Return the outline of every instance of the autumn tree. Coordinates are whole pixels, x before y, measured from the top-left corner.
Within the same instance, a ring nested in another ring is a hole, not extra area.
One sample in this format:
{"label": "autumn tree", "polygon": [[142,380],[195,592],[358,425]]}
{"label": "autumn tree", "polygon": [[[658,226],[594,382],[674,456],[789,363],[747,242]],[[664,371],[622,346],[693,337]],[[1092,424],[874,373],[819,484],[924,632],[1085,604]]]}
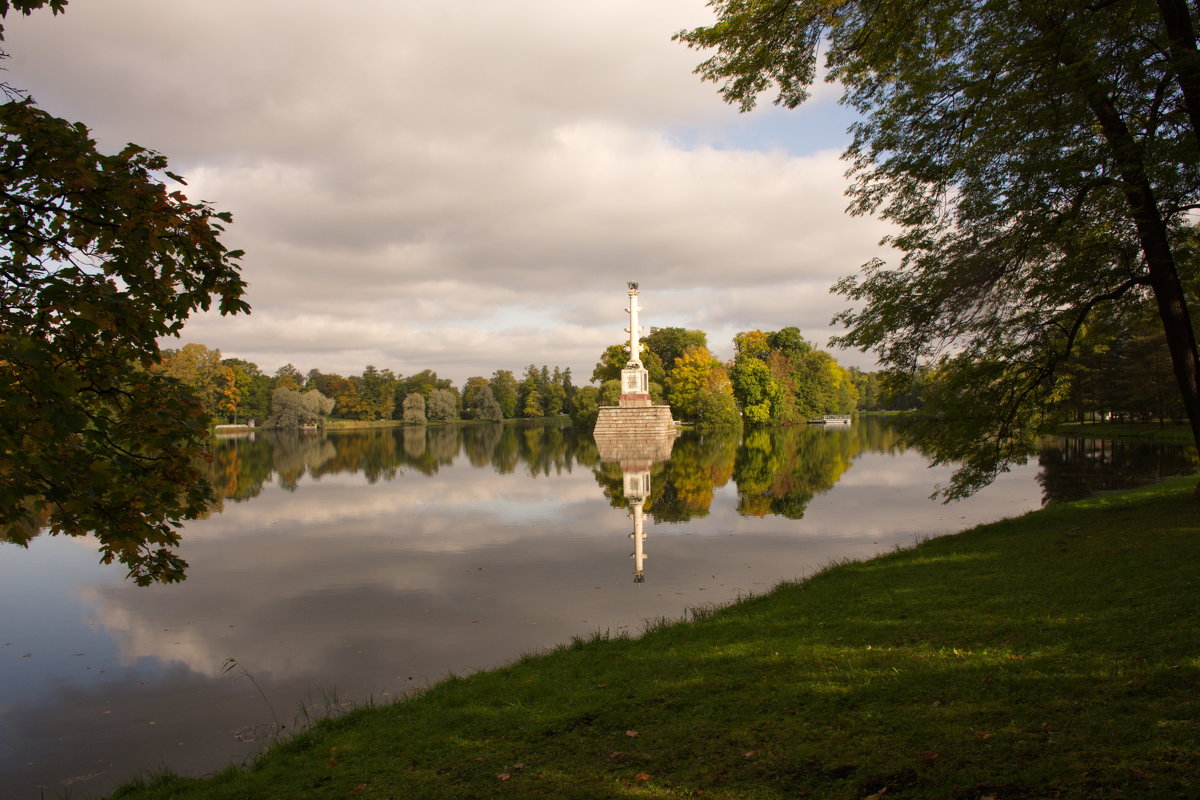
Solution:
{"label": "autumn tree", "polygon": [[[0,106],[0,379],[0,402],[5,420],[0,433],[0,537],[20,541],[41,524],[53,534],[95,535],[104,562],[120,561],[138,584],[182,579],[186,563],[171,549],[179,543],[178,524],[202,514],[213,494],[196,458],[205,447],[207,416],[202,405],[181,384],[151,370],[161,359],[158,339],[178,335],[189,314],[216,305],[224,315],[247,311],[238,263],[242,252],[227,249],[219,239],[231,216],[186,196],[163,155],[131,143],[113,155],[99,152],[85,125],[52,116],[7,84],[2,87],[10,101]],[[15,0],[0,3],[0,17],[13,10],[27,14],[46,5],[56,14],[66,6],[62,0]]]}
{"label": "autumn tree", "polygon": [[287,363],[277,369],[274,375],[274,388],[283,388],[295,391],[299,391],[303,389],[305,382],[305,378],[299,369],[291,363]]}
{"label": "autumn tree", "polygon": [[238,393],[238,402],[235,412],[235,420],[264,420],[269,414],[271,383],[269,376],[264,375],[258,365],[238,358],[226,358],[220,362],[231,370]]}
{"label": "autumn tree", "polygon": [[359,390],[365,403],[373,414],[372,419],[386,420],[392,418],[395,402],[395,387],[398,381],[395,375],[388,369],[379,370],[372,365],[367,365],[364,369],[359,381]]}
{"label": "autumn tree", "polygon": [[663,375],[658,377],[651,375],[650,379],[666,385],[666,377],[673,371],[676,361],[689,347],[707,347],[707,335],[704,331],[674,327],[652,327],[650,333],[641,340],[644,345],[643,357],[652,353],[663,370]]}
{"label": "autumn tree", "polygon": [[898,228],[886,241],[899,251],[899,264],[869,261],[862,277],[847,278],[836,287],[856,305],[838,317],[848,330],[837,343],[874,351],[889,371],[906,375],[933,364],[937,378],[925,394],[926,424],[916,432],[937,462],[959,465],[945,496],[961,497],[985,485],[1010,464],[1022,460],[1069,391],[1069,365],[1086,324],[1141,305],[1154,308],[1163,331],[1175,378],[1196,442],[1200,447],[1200,360],[1184,287],[1190,267],[1180,259],[1181,244],[1200,199],[1200,58],[1195,37],[1200,8],[1183,0],[1137,0],[988,3],[941,0],[714,0],[716,23],[677,34],[686,44],[715,51],[697,70],[731,102],[748,111],[767,88],[777,88],[776,102],[791,108],[807,99],[822,51],[831,78],[846,86],[843,100],[861,113],[850,147],[852,214],[876,213]]}
{"label": "autumn tree", "polygon": [[717,427],[740,424],[732,387],[725,369],[705,346],[690,346],[677,360],[668,385],[668,396],[672,410],[677,419]]}
{"label": "autumn tree", "polygon": [[232,368],[223,363],[220,351],[210,349],[201,344],[190,343],[177,350],[164,350],[157,370],[168,377],[178,380],[188,387],[210,417],[233,417],[236,412],[240,398],[235,374]]}

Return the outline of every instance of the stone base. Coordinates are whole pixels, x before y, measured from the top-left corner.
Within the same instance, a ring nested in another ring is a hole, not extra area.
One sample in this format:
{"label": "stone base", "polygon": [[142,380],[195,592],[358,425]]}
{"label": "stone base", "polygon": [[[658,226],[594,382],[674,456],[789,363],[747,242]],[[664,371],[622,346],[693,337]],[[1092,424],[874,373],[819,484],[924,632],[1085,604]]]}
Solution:
{"label": "stone base", "polygon": [[638,407],[648,407],[652,405],[651,395],[647,394],[633,393],[635,394],[621,394],[619,400],[619,406],[623,408]]}
{"label": "stone base", "polygon": [[593,433],[602,461],[623,461],[633,459],[660,461],[669,458],[676,434],[676,430],[669,406],[601,406]]}

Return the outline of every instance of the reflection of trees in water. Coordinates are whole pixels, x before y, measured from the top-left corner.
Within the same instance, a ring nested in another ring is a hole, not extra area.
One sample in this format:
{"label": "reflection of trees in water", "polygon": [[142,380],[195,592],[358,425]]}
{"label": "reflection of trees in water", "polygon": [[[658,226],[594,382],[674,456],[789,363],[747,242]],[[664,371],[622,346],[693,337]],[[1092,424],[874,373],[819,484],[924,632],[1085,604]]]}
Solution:
{"label": "reflection of trees in water", "polygon": [[310,473],[316,474],[326,462],[336,457],[337,449],[322,433],[288,432],[284,431],[271,438],[274,467],[280,486],[289,491],[294,491],[305,474]]}
{"label": "reflection of trees in water", "polygon": [[369,483],[373,484],[381,479],[390,480],[398,473],[397,441],[390,431],[369,430],[360,435],[354,435],[348,432],[336,432],[328,434],[328,439],[335,449],[334,456],[310,470],[313,477],[350,471],[363,473]]}
{"label": "reflection of trees in water", "polygon": [[[614,507],[626,507],[619,464],[603,464],[591,435],[555,425],[455,425],[451,424],[323,433],[282,432],[216,440],[206,469],[218,499],[211,510],[219,513],[225,500],[243,501],[257,496],[268,482],[276,479],[284,489],[295,489],[306,474],[315,477],[339,473],[362,473],[368,482],[392,479],[409,469],[430,476],[465,453],[471,465],[507,474],[523,467],[531,478],[572,471],[576,464],[590,468]],[[828,429],[818,426],[748,429],[742,439],[736,430],[686,431],[675,442],[670,461],[652,466],[652,489],[644,508],[656,523],[683,521],[708,514],[717,488],[736,481],[739,513],[757,516],[772,514],[801,518],[813,496],[830,489],[860,453],[904,450],[902,434],[892,420],[864,417],[848,428]],[[1040,457],[1044,502],[1056,502],[1197,469],[1200,464],[1192,448],[1074,438],[1045,446]]]}
{"label": "reflection of trees in water", "polygon": [[[654,462],[651,468],[651,491],[646,497],[644,509],[655,522],[681,522],[709,514],[715,488],[726,484],[731,477],[740,433],[739,429],[712,429],[701,432],[688,432],[674,442],[668,462]],[[615,462],[604,462],[593,465],[593,472],[611,506],[615,508],[625,508],[630,504],[624,493],[622,464]]]}
{"label": "reflection of trees in water", "polygon": [[547,476],[553,471],[556,475],[564,471],[570,472],[573,463],[568,445],[568,432],[574,438],[574,430],[557,427],[536,427],[530,426],[523,431],[525,449],[522,460],[528,465],[530,477]]}
{"label": "reflection of trees in water", "polygon": [[795,426],[780,428],[758,428],[747,432],[739,449],[734,474],[738,490],[738,513],[749,516],[778,515],[793,519],[802,518],[812,497],[832,488],[864,446],[865,436],[850,429],[825,430],[822,426]]}
{"label": "reflection of trees in water", "polygon": [[1200,458],[1193,447],[1154,444],[1134,441],[1108,441],[1090,438],[1049,439],[1042,447],[1037,458],[1042,469],[1037,478],[1043,490],[1042,505],[1079,499],[1096,492],[1129,487],[1176,475],[1197,471],[1200,467]]}
{"label": "reflection of trees in water", "polygon": [[655,522],[680,522],[709,514],[715,489],[728,483],[733,473],[740,431],[726,428],[707,430],[676,441],[669,461],[659,467],[660,474],[652,485],[657,490],[651,500],[647,502],[647,510]]}
{"label": "reflection of trees in water", "polygon": [[207,473],[214,486],[217,501],[212,510],[219,511],[225,499],[244,500],[258,495],[266,483],[276,478],[284,489],[294,490],[306,474],[315,478],[336,473],[362,473],[369,483],[393,479],[407,468],[431,476],[465,452],[472,466],[491,466],[500,473],[512,473],[523,463],[532,477],[571,470],[576,462],[590,465],[599,461],[593,442],[582,440],[570,427],[505,425],[456,425],[452,424],[328,432],[259,432],[253,437],[215,439]]}
{"label": "reflection of trees in water", "polygon": [[464,450],[472,466],[479,468],[490,466],[495,452],[506,427],[498,424],[481,424],[464,427],[462,433]]}

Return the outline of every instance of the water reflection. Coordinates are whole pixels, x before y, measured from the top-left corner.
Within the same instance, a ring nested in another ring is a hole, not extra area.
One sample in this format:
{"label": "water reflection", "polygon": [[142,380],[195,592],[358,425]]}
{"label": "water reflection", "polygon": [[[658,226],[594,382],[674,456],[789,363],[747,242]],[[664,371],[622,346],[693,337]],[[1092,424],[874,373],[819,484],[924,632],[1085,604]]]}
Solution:
{"label": "water reflection", "polygon": [[[260,435],[219,441],[210,467],[220,500],[208,517],[185,526],[183,554],[191,564],[187,582],[143,589],[122,582],[120,569],[100,568],[89,542],[40,536],[26,550],[0,545],[0,601],[7,610],[0,633],[0,784],[12,798],[38,797],[37,785],[83,800],[158,762],[199,774],[247,757],[260,745],[245,735],[273,720],[251,683],[220,668],[230,656],[252,672],[285,722],[301,700],[328,693],[357,700],[394,696],[447,675],[478,670],[595,630],[637,631],[645,619],[680,616],[685,609],[765,590],[839,559],[865,557],[932,535],[1018,512],[1081,491],[1080,475],[1108,487],[1142,469],[1159,475],[1181,459],[1165,453],[1130,458],[1130,448],[1068,443],[1045,450],[1039,465],[1016,470],[976,497],[949,507],[928,501],[929,490],[950,471],[927,470],[922,455],[899,447],[889,426],[869,419],[844,430],[809,428],[681,435],[664,458],[603,453],[589,437],[551,426],[445,425],[331,434]],[[639,524],[625,515],[637,504],[655,561],[633,564],[647,582],[631,587],[629,563],[615,549]]]}
{"label": "water reflection", "polygon": [[1081,437],[1068,439],[1057,439],[1044,444],[1037,459],[1041,469],[1038,480],[1043,489],[1043,503],[1047,504],[1080,499],[1096,492],[1119,489],[1172,476],[1200,471],[1200,460],[1194,447],[1160,445],[1133,440],[1111,441],[1096,438]]}
{"label": "water reflection", "polygon": [[638,435],[631,433],[611,432],[596,442],[601,461],[610,465],[615,463],[621,474],[621,492],[629,510],[628,516],[633,521],[633,529],[629,536],[633,542],[634,550],[630,557],[634,560],[633,581],[641,584],[645,578],[645,507],[652,493],[652,467],[670,459],[675,441],[674,431],[656,435]]}

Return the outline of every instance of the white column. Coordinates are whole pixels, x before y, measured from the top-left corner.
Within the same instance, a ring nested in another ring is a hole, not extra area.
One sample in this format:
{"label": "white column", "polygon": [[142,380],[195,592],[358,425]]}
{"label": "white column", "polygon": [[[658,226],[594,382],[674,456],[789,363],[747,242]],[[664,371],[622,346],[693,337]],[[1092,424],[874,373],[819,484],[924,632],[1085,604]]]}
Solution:
{"label": "white column", "polygon": [[636,498],[632,504],[630,515],[634,522],[634,530],[629,536],[634,542],[634,552],[630,555],[634,560],[634,582],[640,583],[644,581],[644,560],[648,557],[644,550],[644,544],[646,537],[644,530],[644,514],[643,510],[644,498]]}
{"label": "white column", "polygon": [[630,336],[630,362],[640,364],[640,335],[641,329],[638,323],[638,314],[640,310],[638,303],[638,290],[631,286],[628,292],[629,298],[629,307],[626,309],[630,316],[630,326],[626,330]]}

